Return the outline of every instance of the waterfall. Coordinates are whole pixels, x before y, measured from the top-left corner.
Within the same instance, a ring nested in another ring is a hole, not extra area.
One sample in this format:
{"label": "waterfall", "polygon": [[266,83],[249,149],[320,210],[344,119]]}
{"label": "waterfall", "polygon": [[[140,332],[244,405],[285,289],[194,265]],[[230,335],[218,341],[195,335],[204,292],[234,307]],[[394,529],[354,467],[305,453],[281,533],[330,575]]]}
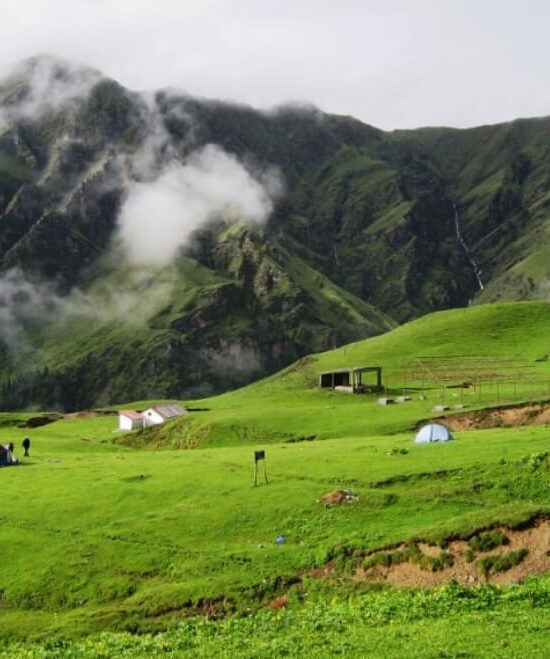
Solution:
{"label": "waterfall", "polygon": [[452,203],[454,213],[455,225],[455,229],[457,238],[463,249],[471,265],[475,276],[479,286],[480,291],[484,290],[484,285],[481,278],[481,270],[473,258],[467,244],[463,238],[460,229],[459,220],[459,216],[457,208],[455,203]]}

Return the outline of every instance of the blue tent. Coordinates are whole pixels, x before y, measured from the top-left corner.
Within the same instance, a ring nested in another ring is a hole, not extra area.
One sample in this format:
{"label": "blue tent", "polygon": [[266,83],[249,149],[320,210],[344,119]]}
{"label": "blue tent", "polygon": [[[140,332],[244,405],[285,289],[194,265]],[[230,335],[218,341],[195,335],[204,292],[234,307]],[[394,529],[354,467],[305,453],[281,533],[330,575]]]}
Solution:
{"label": "blue tent", "polygon": [[424,426],[420,429],[413,442],[420,444],[442,441],[448,441],[454,439],[448,428],[440,424],[431,423]]}

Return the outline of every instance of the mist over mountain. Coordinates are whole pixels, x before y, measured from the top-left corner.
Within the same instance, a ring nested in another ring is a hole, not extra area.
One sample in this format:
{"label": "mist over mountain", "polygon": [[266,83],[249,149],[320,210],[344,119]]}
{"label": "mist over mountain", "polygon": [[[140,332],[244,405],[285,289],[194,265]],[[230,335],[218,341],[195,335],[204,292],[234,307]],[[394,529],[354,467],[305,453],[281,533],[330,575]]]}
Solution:
{"label": "mist over mountain", "polygon": [[96,71],[48,56],[24,61],[0,86],[0,393],[4,408],[32,405],[67,409],[146,397],[200,395],[232,387],[271,372],[302,355],[386,331],[396,324],[430,311],[501,299],[547,298],[550,266],[547,214],[550,201],[550,119],[534,119],[464,130],[441,128],[386,133],[349,117],[327,115],[314,107],[290,106],[265,113],[247,107],[200,99],[170,89],[148,94],[129,91]]}

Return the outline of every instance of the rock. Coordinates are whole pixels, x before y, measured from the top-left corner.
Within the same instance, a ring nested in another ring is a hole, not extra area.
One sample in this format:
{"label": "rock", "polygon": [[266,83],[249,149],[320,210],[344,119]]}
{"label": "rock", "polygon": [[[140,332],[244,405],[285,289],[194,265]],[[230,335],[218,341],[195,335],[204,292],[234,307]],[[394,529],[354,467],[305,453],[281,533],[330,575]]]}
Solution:
{"label": "rock", "polygon": [[395,404],[393,403],[395,402],[393,398],[388,398],[384,397],[378,399],[378,404],[383,405]]}

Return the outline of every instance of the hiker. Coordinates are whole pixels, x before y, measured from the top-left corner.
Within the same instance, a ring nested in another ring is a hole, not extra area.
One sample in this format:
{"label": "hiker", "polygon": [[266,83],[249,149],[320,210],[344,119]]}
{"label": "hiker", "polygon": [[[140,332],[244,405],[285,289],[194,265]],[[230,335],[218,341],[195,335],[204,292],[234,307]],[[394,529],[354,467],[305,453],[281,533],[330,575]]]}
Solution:
{"label": "hiker", "polygon": [[31,438],[25,437],[22,441],[22,445],[24,449],[24,457],[29,457],[30,439]]}

